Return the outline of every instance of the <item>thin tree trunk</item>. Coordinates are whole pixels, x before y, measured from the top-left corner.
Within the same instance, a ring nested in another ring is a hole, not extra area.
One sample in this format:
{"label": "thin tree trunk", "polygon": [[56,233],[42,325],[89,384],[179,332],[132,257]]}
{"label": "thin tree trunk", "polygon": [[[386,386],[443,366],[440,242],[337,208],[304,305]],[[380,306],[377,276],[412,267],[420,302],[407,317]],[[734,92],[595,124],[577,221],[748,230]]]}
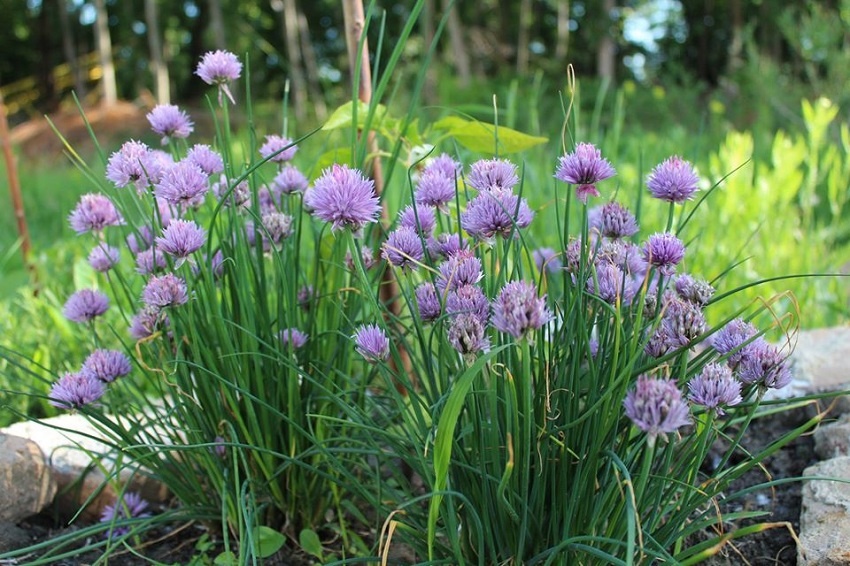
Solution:
{"label": "thin tree trunk", "polygon": [[95,34],[102,72],[102,78],[101,82],[103,91],[103,101],[106,106],[114,105],[117,101],[117,89],[115,72],[112,53],[112,46],[108,23],[108,14],[106,9],[105,0],[94,0],[96,12],[95,25]]}
{"label": "thin tree trunk", "polygon": [[[345,25],[345,34],[352,79],[358,87],[358,99],[367,105],[371,102],[372,92],[371,68],[368,53],[368,41],[362,37],[365,24],[365,17],[362,0],[342,0]],[[388,264],[382,275],[382,282],[380,290],[380,298],[393,317],[397,320],[401,313],[401,303],[399,299],[399,287],[391,268]],[[384,182],[375,131],[367,132],[368,150],[371,157],[371,171],[377,195],[381,196]],[[415,379],[411,372],[412,365],[407,351],[400,344],[398,351],[403,368],[392,366],[395,371],[403,371],[410,375],[411,382]],[[389,215],[385,198],[382,202],[382,224],[385,232],[389,223]],[[406,388],[397,382],[396,387],[403,394]],[[354,75],[359,58],[360,76]],[[362,39],[362,50],[358,54],[358,47]]]}
{"label": "thin tree trunk", "polygon": [[157,8],[157,0],[145,0],[145,15],[150,56],[150,63],[154,77],[155,91],[156,100],[160,104],[170,104],[170,89],[168,69],[167,64],[164,58],[164,52],[162,42],[162,38],[159,28]]}
{"label": "thin tree trunk", "polygon": [[77,56],[70,20],[68,13],[68,5],[66,0],[58,0],[58,14],[60,25],[62,40],[63,55],[69,66],[74,85],[74,90],[78,98],[82,99],[85,95],[85,84]]}
{"label": "thin tree trunk", "polygon": [[615,77],[616,61],[616,46],[612,31],[612,26],[611,16],[615,8],[615,0],[603,0],[603,17],[604,31],[597,47],[597,74],[602,80],[613,81]]}
{"label": "thin tree trunk", "polygon": [[30,275],[30,280],[34,287],[34,294],[38,293],[36,273],[34,264],[30,261],[31,249],[31,242],[26,219],[15,157],[12,151],[5,104],[0,89],[0,141],[5,162],[13,210],[16,222],[18,235],[21,241],[21,250],[23,263]]}
{"label": "thin tree trunk", "polygon": [[[420,19],[423,41],[423,52],[426,53],[433,43],[435,34],[435,9],[434,0],[425,0]],[[425,80],[423,87],[422,94],[423,101],[429,105],[434,103],[436,96],[436,78],[435,74],[437,67],[431,64],[426,71]]]}
{"label": "thin tree trunk", "polygon": [[304,13],[298,10],[298,18],[299,36],[301,43],[301,51],[304,59],[308,88],[310,95],[310,101],[313,108],[319,121],[324,121],[327,117],[328,113],[319,79],[319,71],[314,47],[312,43],[307,19]]}
{"label": "thin tree trunk", "polygon": [[569,49],[570,27],[570,0],[556,0],[558,9],[557,14],[557,41],[555,51],[555,58],[559,61],[566,59]]}
{"label": "thin tree trunk", "polygon": [[528,72],[530,57],[530,51],[529,47],[530,37],[530,27],[532,19],[532,4],[531,0],[521,0],[519,16],[519,25],[517,45],[517,51],[516,68],[518,76],[525,76]]}
{"label": "thin tree trunk", "polygon": [[298,11],[294,0],[271,0],[272,8],[280,13],[281,26],[286,46],[289,76],[291,87],[293,107],[297,119],[302,122],[305,118],[307,97],[306,82],[301,65],[302,58],[298,35]]}
{"label": "thin tree trunk", "polygon": [[448,19],[447,23],[452,57],[457,72],[458,82],[461,87],[465,87],[469,86],[471,78],[470,63],[470,58],[463,37],[463,30],[462,25],[458,11],[452,0],[442,0],[442,6],[444,11],[448,11]]}
{"label": "thin tree trunk", "polygon": [[210,11],[210,24],[212,29],[215,48],[221,50],[226,49],[226,43],[225,30],[221,4],[220,0],[208,0],[208,4]]}

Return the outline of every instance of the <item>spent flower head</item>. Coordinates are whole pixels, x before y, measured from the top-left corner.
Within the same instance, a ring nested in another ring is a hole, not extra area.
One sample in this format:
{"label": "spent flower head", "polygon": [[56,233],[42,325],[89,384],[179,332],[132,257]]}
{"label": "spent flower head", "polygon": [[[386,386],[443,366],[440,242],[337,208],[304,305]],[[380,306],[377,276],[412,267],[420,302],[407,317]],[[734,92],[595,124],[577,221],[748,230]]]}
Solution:
{"label": "spent flower head", "polygon": [[368,362],[373,363],[385,360],[389,357],[390,349],[389,339],[381,328],[375,324],[361,325],[352,337],[355,343],[355,348]]}
{"label": "spent flower head", "polygon": [[614,176],[616,172],[609,162],[602,157],[600,150],[590,143],[579,143],[573,152],[566,154],[560,158],[558,167],[555,174],[556,179],[569,184],[576,185],[577,196],[582,203],[586,203],[588,196],[599,196],[599,192],[596,187],[596,183]]}
{"label": "spent flower head", "polygon": [[473,313],[462,313],[452,316],[447,333],[448,340],[454,349],[463,355],[469,357],[479,353],[488,351],[490,347],[490,341],[486,334],[486,323]]}
{"label": "spent flower head", "polygon": [[63,309],[64,316],[73,322],[82,323],[88,322],[99,316],[103,315],[109,309],[109,298],[103,293],[99,291],[91,289],[83,289],[72,294],[66,302]]}
{"label": "spent flower head", "polygon": [[698,189],[699,179],[690,163],[677,156],[672,156],[656,166],[647,178],[647,186],[652,196],[661,200],[673,203],[682,203],[690,199]]}
{"label": "spent flower head", "polygon": [[660,436],[666,440],[666,435],[674,433],[680,428],[690,423],[689,408],[675,382],[671,380],[654,378],[644,375],[638,377],[635,389],[629,391],[623,403],[626,415],[639,429],[647,433],[649,445],[653,445],[656,437]]}
{"label": "spent flower head", "polygon": [[376,220],[380,211],[379,199],[375,193],[373,181],[365,178],[361,172],[344,165],[337,164],[325,170],[305,197],[305,202],[313,211],[313,215],[323,221],[332,223],[332,230],[349,229],[355,232],[365,225]]}
{"label": "spent flower head", "polygon": [[490,302],[482,290],[476,285],[467,284],[456,288],[448,292],[445,299],[446,313],[454,315],[465,313],[473,314],[481,320],[483,324],[487,324],[490,317]]}
{"label": "spent flower head", "polygon": [[170,138],[183,139],[187,138],[193,131],[194,125],[187,113],[175,105],[165,104],[159,104],[152,109],[146,116],[154,132],[162,136],[161,142],[163,146],[169,142]]}

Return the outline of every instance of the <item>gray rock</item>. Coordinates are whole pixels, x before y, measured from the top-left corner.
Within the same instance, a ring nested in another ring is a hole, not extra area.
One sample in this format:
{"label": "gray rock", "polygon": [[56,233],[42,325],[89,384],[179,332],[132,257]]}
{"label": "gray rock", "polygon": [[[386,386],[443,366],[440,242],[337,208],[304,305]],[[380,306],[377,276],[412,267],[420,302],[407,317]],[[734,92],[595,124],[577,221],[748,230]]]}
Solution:
{"label": "gray rock", "polygon": [[818,427],[814,432],[815,452],[821,460],[826,460],[837,457],[844,456],[850,456],[850,414],[844,414],[838,421]]}
{"label": "gray rock", "polygon": [[834,478],[846,481],[808,480],[804,483],[798,552],[798,565],[803,566],[850,566],[850,455],[821,462],[806,469],[803,475]]}
{"label": "gray rock", "polygon": [[22,437],[0,433],[0,522],[14,523],[32,515],[37,514],[52,502],[58,488],[42,451],[36,443]]}
{"label": "gray rock", "polygon": [[[795,381],[805,383],[810,392],[850,390],[850,339],[850,326],[844,326],[802,331],[798,334],[795,349],[790,359]],[[850,412],[850,398],[844,394],[836,413]]]}
{"label": "gray rock", "polygon": [[[98,518],[105,505],[112,504],[116,498],[115,484],[127,486],[127,490],[137,492],[150,502],[163,502],[168,498],[168,492],[164,485],[145,474],[144,470],[123,459],[119,471],[112,447],[96,438],[102,438],[101,433],[80,414],[64,414],[53,418],[15,423],[4,430],[32,439],[46,455],[59,489],[55,499],[54,509],[60,516],[71,517],[84,506],[80,516],[86,520]],[[93,464],[93,456],[98,461]]]}

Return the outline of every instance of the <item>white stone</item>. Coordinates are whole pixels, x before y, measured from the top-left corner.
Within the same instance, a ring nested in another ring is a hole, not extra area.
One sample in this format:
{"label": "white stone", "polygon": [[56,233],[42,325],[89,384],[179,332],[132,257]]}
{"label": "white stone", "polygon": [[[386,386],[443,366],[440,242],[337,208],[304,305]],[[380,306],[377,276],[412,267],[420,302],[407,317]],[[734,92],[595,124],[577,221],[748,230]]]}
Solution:
{"label": "white stone", "polygon": [[809,480],[804,482],[798,553],[798,565],[803,566],[850,566],[850,457],[846,456],[821,462],[806,469],[803,475],[833,478],[845,481]]}
{"label": "white stone", "polygon": [[36,443],[22,437],[0,433],[0,522],[14,523],[32,515],[38,514],[53,501],[57,486],[50,469],[47,465],[44,454]]}
{"label": "white stone", "polygon": [[821,460],[825,460],[841,456],[850,456],[850,414],[843,414],[839,420],[831,423],[819,426],[814,432],[815,452]]}

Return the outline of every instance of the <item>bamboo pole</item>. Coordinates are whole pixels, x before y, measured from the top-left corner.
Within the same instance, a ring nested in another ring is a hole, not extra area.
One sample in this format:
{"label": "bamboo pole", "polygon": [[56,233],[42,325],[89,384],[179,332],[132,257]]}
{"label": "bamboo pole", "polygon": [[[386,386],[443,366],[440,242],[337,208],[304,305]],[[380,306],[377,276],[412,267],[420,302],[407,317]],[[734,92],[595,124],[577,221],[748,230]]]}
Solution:
{"label": "bamboo pole", "polygon": [[[367,39],[362,36],[365,26],[365,14],[362,0],[342,0],[346,40],[352,79],[358,87],[358,99],[367,105],[372,101],[372,78]],[[380,298],[394,318],[398,319],[401,313],[401,304],[398,298],[400,289],[389,264],[382,275]],[[377,139],[374,130],[366,132],[368,152],[370,156],[371,173],[377,195],[381,197],[384,187],[384,180]],[[412,372],[412,366],[408,352],[400,345],[398,350],[404,371],[410,376],[411,381],[415,383],[415,378]],[[381,218],[383,235],[388,230],[390,219],[386,200],[382,198]],[[360,72],[359,77],[355,75],[358,59],[360,63]],[[396,388],[402,393],[406,392],[404,387],[397,383]],[[357,49],[362,45],[360,53]]]}
{"label": "bamboo pole", "polygon": [[34,287],[34,293],[37,293],[37,282],[35,268],[30,259],[31,249],[31,241],[27,224],[15,157],[12,150],[5,103],[3,98],[2,91],[0,91],[0,142],[6,166],[10,192],[17,230],[21,243],[21,249],[23,264],[29,273],[31,282]]}

